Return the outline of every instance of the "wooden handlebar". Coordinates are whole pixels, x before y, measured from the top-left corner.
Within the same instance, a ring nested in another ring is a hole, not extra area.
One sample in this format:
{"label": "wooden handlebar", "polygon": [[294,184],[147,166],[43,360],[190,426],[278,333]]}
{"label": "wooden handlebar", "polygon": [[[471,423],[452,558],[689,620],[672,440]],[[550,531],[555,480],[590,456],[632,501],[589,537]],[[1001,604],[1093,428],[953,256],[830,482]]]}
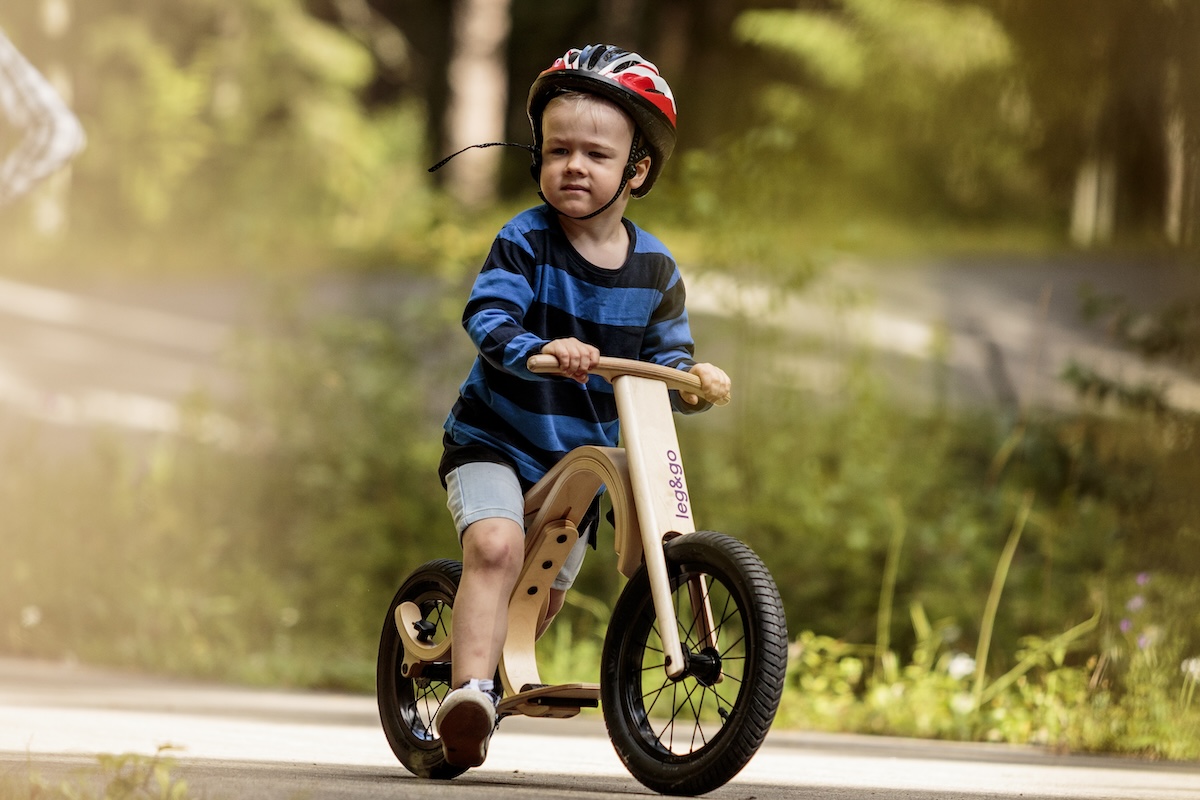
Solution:
{"label": "wooden handlebar", "polygon": [[[716,401],[704,396],[701,387],[701,380],[693,374],[678,369],[630,359],[601,356],[596,367],[589,370],[589,374],[596,374],[611,382],[618,377],[626,375],[662,381],[668,388],[683,391],[703,397],[716,405],[728,405],[729,397]],[[560,374],[557,357],[545,354],[540,354],[529,357],[526,365],[530,371],[539,374]]]}

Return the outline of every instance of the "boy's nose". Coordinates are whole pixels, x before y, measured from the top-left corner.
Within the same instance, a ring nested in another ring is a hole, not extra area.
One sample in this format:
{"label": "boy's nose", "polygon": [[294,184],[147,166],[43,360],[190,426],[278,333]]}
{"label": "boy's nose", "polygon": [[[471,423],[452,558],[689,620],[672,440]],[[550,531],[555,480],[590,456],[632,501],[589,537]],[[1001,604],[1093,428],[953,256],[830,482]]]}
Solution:
{"label": "boy's nose", "polygon": [[566,167],[569,171],[576,172],[582,172],[585,168],[585,163],[582,152],[571,152],[568,157]]}

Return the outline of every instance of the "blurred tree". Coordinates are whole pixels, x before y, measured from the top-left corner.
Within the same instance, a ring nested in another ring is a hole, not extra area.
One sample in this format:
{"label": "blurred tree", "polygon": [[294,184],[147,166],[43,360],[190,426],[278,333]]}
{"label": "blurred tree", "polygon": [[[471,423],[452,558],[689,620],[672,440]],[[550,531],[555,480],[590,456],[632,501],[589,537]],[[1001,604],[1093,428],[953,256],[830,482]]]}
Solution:
{"label": "blurred tree", "polygon": [[425,130],[422,161],[436,160],[441,157],[445,141],[444,128],[449,90],[447,66],[453,41],[452,17],[455,3],[449,2],[427,3],[422,0],[367,0],[374,11],[400,32],[408,46],[408,63],[404,74],[383,75],[376,73],[365,97],[369,108],[385,106],[406,98],[418,100],[425,108]]}
{"label": "blurred tree", "polygon": [[1137,235],[1147,231],[1177,245],[1194,245],[1200,237],[1200,104],[1200,6],[1189,0],[1065,0],[1051,4],[1028,0],[972,0],[996,12],[1019,50],[1018,66],[1025,79],[1044,137],[1034,156],[1059,197],[1070,198],[1072,235],[1081,245],[1105,242],[1115,234]]}
{"label": "blurred tree", "polygon": [[[664,0],[652,3],[641,0],[565,0],[552,4],[528,0],[510,0],[511,35],[505,52],[508,97],[504,138],[518,142],[530,141],[529,123],[525,113],[525,96],[535,76],[568,48],[596,42],[612,43],[639,52],[657,64],[671,84],[681,107],[681,148],[703,147],[737,127],[742,112],[751,106],[753,94],[745,87],[759,84],[754,75],[763,65],[753,60],[754,50],[728,36],[732,22],[739,10],[764,4],[742,0]],[[446,126],[450,93],[448,75],[453,45],[451,11],[463,6],[459,3],[372,2],[404,31],[414,55],[408,91],[420,98],[428,110],[426,144],[433,162],[452,151]],[[493,153],[503,159],[502,188],[505,193],[527,193],[529,186],[528,155],[514,150]],[[481,153],[472,153],[463,164],[463,170],[478,166]],[[485,140],[480,136],[462,145]]]}
{"label": "blurred tree", "polygon": [[[495,142],[504,139],[509,84],[505,52],[511,23],[510,0],[456,0],[453,26],[453,46],[447,68],[449,87],[446,130],[447,152],[454,152],[474,144]],[[447,163],[448,190],[456,200],[467,207],[480,208],[493,202],[498,191],[500,150],[486,149],[470,158]]]}
{"label": "blurred tree", "polygon": [[[884,215],[907,225],[1052,221],[1084,243],[1149,237],[1181,246],[1200,245],[1200,48],[1200,4],[1192,0],[815,0],[565,0],[550,5],[532,0],[243,0],[91,0],[75,4],[76,19],[50,52],[75,79],[76,105],[91,135],[91,147],[76,167],[72,205],[79,241],[111,237],[152,254],[164,240],[210,242],[236,258],[278,253],[277,260],[341,248],[367,258],[408,248],[435,213],[423,169],[454,146],[489,140],[529,141],[524,96],[535,75],[569,47],[606,40],[637,51],[658,64],[674,88],[680,110],[680,144],[656,198],[652,211],[728,238],[729,257],[746,263],[769,255],[748,238],[773,239],[802,215],[845,228]],[[487,202],[497,182],[490,159],[502,158],[502,192],[528,194],[528,155],[494,148],[451,163],[482,185],[457,191],[459,199]],[[0,20],[22,42],[41,42],[38,1],[0,7]],[[481,70],[488,80],[450,78],[457,64]]]}
{"label": "blurred tree", "polygon": [[78,18],[68,33],[69,66],[77,76],[77,106],[91,135],[91,148],[78,165],[74,204],[80,229],[94,240],[119,240],[133,262],[135,244],[161,252],[151,241],[166,239],[181,243],[181,250],[203,251],[194,245],[208,243],[228,261],[258,259],[271,250],[279,261],[322,254],[336,248],[368,250],[426,212],[412,199],[422,192],[412,131],[421,122],[410,102],[364,112],[364,99],[380,75],[392,78],[406,72],[408,52],[397,29],[363,2],[339,0],[311,10],[300,0],[182,0],[167,7],[149,0],[97,0],[77,6]]}
{"label": "blurred tree", "polygon": [[732,35],[764,51],[774,62],[774,77],[755,86],[753,115],[742,121],[745,131],[738,143],[737,169],[752,176],[744,202],[757,214],[770,214],[772,208],[811,208],[825,203],[858,214],[874,212],[912,214],[914,206],[933,216],[976,218],[1011,214],[1019,202],[1037,194],[1036,176],[1022,158],[1036,134],[1023,87],[1012,78],[1013,53],[1007,36],[995,17],[982,8],[922,0],[839,0],[800,8],[749,10],[738,16]]}

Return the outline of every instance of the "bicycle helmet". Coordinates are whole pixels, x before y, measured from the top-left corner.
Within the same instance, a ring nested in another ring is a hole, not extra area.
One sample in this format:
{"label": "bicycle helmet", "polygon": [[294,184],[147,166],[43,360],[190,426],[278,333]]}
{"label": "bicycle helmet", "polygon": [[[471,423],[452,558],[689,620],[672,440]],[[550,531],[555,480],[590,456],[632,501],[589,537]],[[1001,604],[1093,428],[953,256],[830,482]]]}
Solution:
{"label": "bicycle helmet", "polygon": [[647,154],[652,158],[646,180],[632,194],[640,198],[649,192],[673,151],[676,140],[676,106],[671,89],[654,64],[636,54],[611,45],[588,45],[581,49],[570,49],[534,80],[528,96],[527,109],[534,136],[535,177],[539,169],[543,137],[541,121],[544,108],[556,94],[573,91],[596,94],[617,104],[634,120],[642,141],[636,134],[630,156],[631,165]]}

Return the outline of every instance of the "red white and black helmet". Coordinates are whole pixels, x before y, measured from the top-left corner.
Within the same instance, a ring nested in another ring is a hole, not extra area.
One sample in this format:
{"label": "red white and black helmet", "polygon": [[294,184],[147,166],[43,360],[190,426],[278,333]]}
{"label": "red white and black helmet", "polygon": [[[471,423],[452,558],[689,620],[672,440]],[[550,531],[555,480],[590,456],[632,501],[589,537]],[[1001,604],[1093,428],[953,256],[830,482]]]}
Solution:
{"label": "red white and black helmet", "polygon": [[654,64],[636,54],[611,45],[588,45],[581,49],[571,49],[537,77],[530,89],[527,106],[534,137],[535,158],[539,158],[543,141],[541,119],[545,107],[555,95],[565,91],[576,91],[595,94],[614,102],[628,113],[636,123],[651,158],[651,165],[645,181],[632,193],[639,198],[649,192],[674,148],[676,140],[676,106],[671,89]]}

